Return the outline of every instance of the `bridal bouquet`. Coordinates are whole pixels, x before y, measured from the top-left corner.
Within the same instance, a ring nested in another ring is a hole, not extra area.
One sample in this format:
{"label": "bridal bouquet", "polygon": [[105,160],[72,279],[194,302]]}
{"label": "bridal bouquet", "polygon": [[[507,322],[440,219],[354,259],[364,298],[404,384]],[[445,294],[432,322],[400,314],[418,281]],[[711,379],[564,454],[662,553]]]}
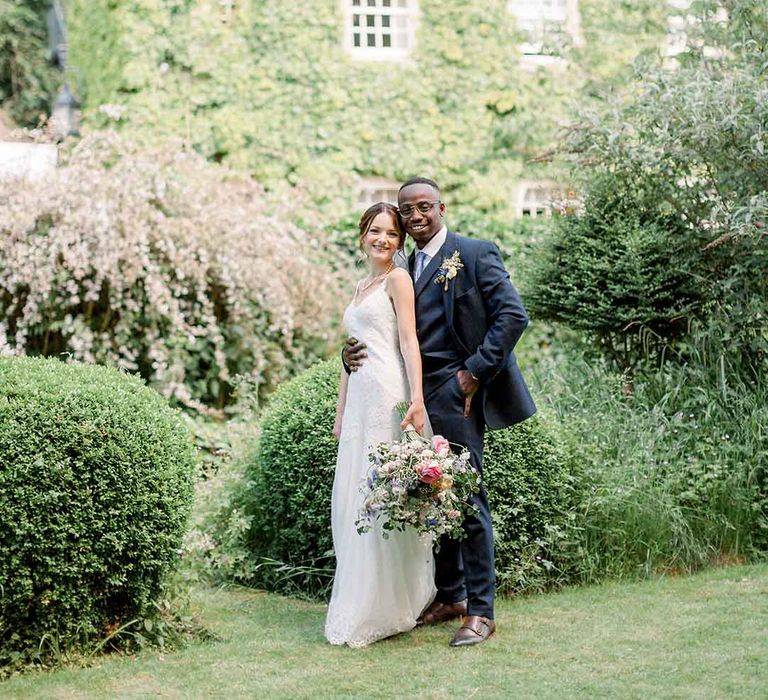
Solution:
{"label": "bridal bouquet", "polygon": [[439,434],[427,439],[411,429],[406,431],[400,440],[392,443],[382,443],[372,446],[370,456],[371,467],[366,481],[363,485],[364,499],[356,524],[359,534],[371,529],[376,518],[383,518],[384,538],[390,530],[404,530],[410,526],[421,534],[447,535],[460,540],[465,535],[461,526],[465,515],[472,507],[466,501],[478,490],[480,479],[475,469],[471,466],[469,452],[464,448],[458,455],[451,450],[451,443]]}

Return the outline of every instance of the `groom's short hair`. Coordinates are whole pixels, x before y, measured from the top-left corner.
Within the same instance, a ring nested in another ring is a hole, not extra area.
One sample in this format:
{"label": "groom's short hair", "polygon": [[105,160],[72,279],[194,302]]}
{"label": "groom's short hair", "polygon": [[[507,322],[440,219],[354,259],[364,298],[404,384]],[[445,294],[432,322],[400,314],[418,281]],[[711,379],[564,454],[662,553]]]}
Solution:
{"label": "groom's short hair", "polygon": [[399,191],[400,191],[406,187],[417,184],[425,184],[430,186],[440,193],[440,189],[436,182],[428,178],[424,177],[413,177],[405,182],[400,186]]}

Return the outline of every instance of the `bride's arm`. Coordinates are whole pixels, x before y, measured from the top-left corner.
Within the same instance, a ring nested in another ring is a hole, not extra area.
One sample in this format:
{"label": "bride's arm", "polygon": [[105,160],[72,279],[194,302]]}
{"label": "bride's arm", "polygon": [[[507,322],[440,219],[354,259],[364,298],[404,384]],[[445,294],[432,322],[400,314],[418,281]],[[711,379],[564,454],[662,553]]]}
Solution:
{"label": "bride's arm", "polygon": [[339,391],[336,408],[336,415],[332,432],[333,436],[338,440],[340,439],[342,423],[346,400],[348,380],[348,375],[343,367],[340,372]]}
{"label": "bride's arm", "polygon": [[410,422],[420,435],[424,428],[426,417],[423,394],[421,358],[415,323],[415,301],[413,285],[410,277],[406,271],[398,268],[392,271],[387,278],[387,290],[393,303],[396,314],[400,349],[404,362],[411,393],[411,404],[400,427],[404,429]]}

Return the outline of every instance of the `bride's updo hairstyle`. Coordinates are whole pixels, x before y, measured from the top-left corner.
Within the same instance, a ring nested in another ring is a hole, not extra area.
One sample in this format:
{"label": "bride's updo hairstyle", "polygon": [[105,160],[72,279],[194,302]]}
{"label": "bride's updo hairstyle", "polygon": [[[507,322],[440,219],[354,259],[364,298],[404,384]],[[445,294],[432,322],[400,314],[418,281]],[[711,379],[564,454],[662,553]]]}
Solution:
{"label": "bride's updo hairstyle", "polygon": [[406,234],[399,216],[397,207],[387,202],[378,202],[367,209],[363,214],[359,223],[359,249],[364,252],[363,242],[366,235],[374,219],[381,213],[386,213],[390,214],[399,237],[398,248],[402,250],[405,242]]}

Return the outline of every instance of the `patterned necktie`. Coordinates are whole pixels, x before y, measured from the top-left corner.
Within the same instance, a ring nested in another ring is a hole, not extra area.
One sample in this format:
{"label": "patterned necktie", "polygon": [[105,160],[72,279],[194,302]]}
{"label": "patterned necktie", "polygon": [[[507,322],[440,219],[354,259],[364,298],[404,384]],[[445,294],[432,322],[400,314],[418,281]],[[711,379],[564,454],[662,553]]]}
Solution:
{"label": "patterned necktie", "polygon": [[418,280],[427,264],[429,257],[427,253],[423,251],[418,251],[414,270],[414,281],[418,281]]}

